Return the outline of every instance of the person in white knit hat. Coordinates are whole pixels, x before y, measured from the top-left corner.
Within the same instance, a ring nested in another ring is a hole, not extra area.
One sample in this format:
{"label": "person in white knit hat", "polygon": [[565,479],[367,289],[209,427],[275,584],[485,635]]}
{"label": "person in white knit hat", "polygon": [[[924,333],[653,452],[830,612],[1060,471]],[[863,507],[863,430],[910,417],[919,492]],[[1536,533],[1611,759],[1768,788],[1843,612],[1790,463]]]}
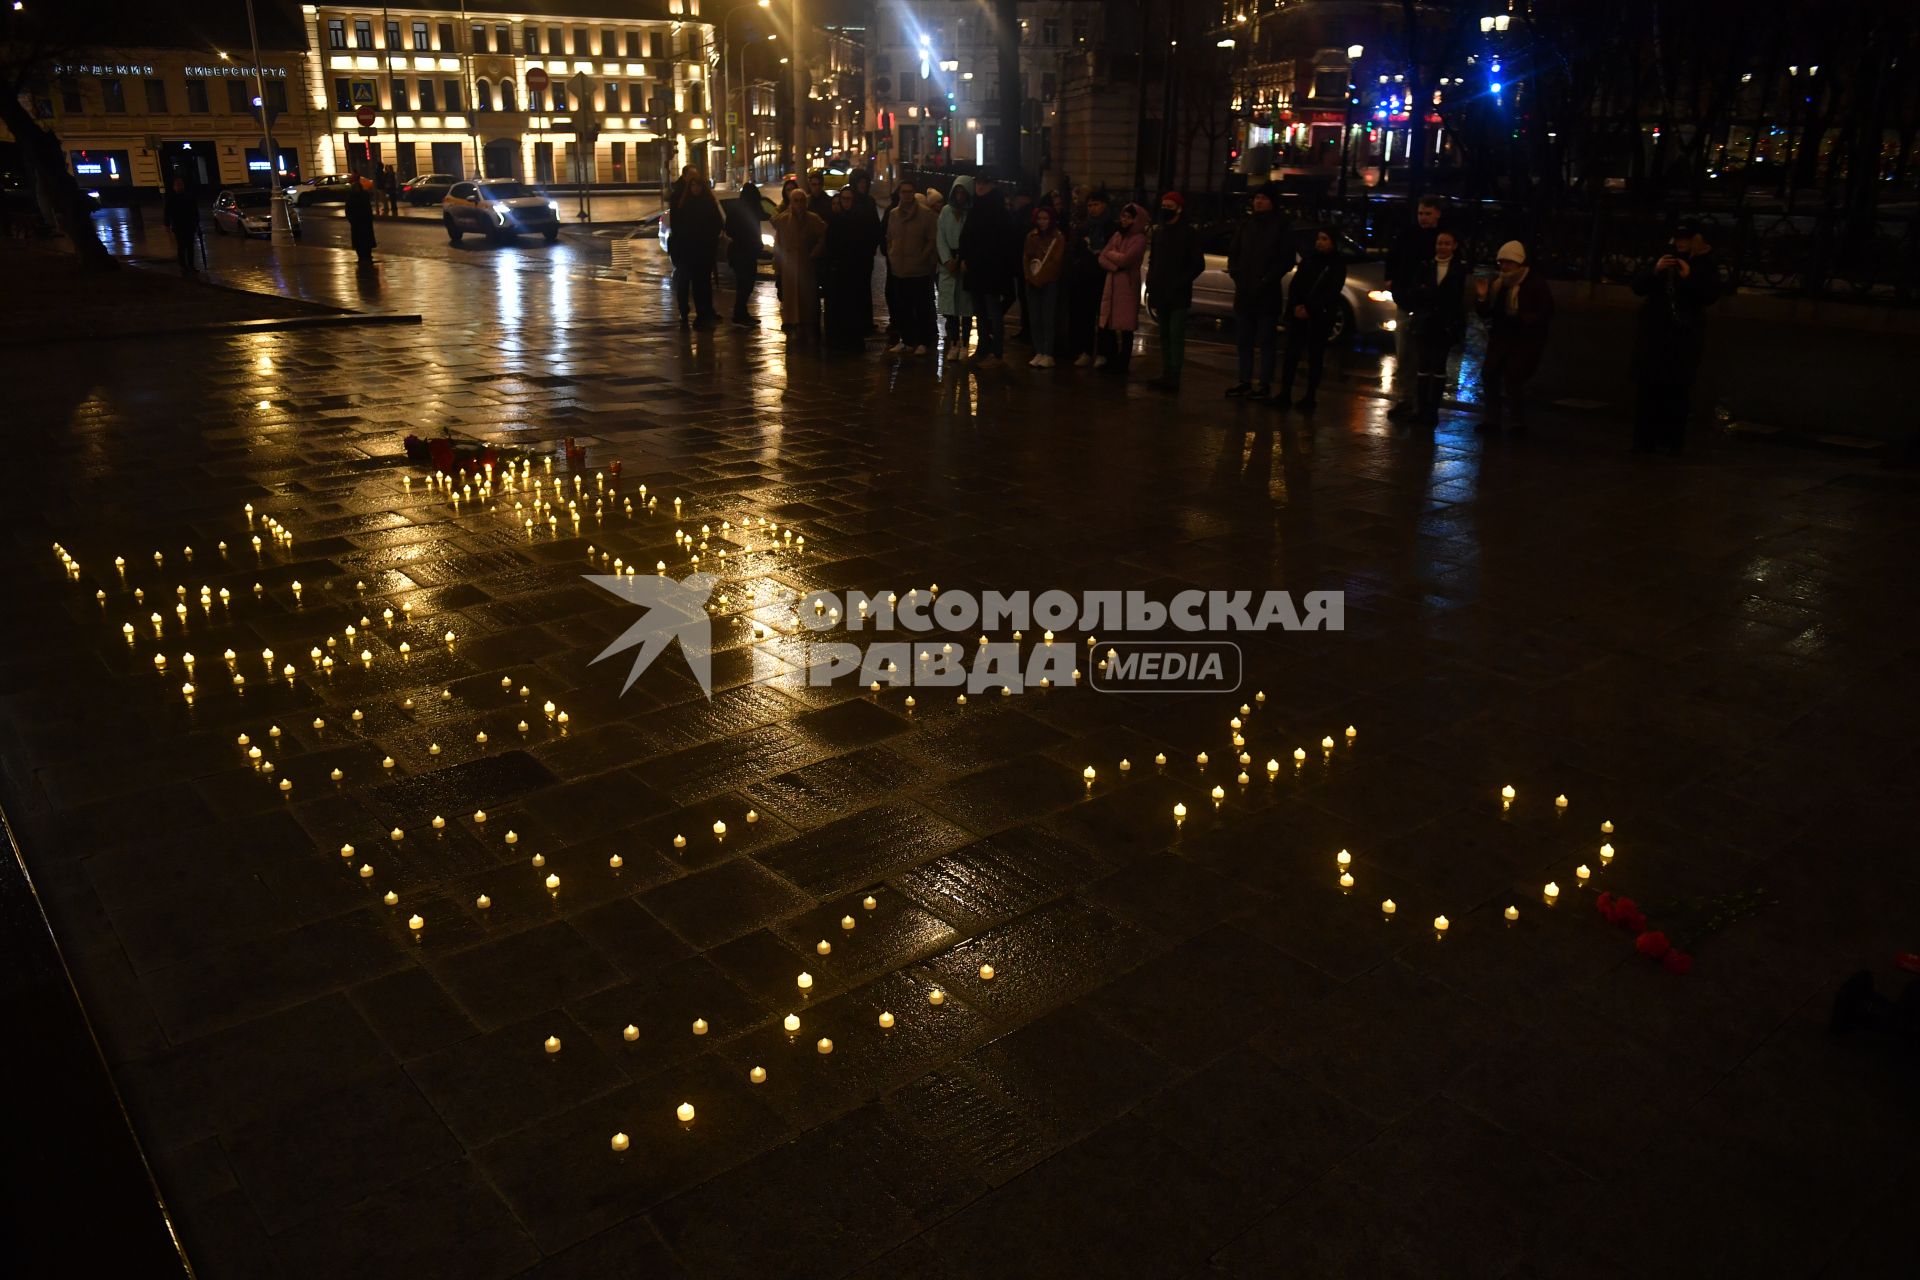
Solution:
{"label": "person in white knit hat", "polygon": [[1519,241],[1503,243],[1497,254],[1497,278],[1475,280],[1476,309],[1488,326],[1488,341],[1482,379],[1486,415],[1476,431],[1497,434],[1509,428],[1519,434],[1527,429],[1523,389],[1536,371],[1545,351],[1554,304],[1547,282],[1528,267],[1526,248]]}

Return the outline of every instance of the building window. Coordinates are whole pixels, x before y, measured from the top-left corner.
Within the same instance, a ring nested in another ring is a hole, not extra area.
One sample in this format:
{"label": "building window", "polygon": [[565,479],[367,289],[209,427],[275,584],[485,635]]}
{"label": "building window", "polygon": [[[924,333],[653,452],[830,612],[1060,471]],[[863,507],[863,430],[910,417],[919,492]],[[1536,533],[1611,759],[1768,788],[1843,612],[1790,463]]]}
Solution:
{"label": "building window", "polygon": [[698,81],[689,85],[687,89],[687,111],[694,115],[705,115],[704,85]]}
{"label": "building window", "polygon": [[229,112],[237,114],[249,113],[252,109],[251,99],[253,95],[251,89],[252,81],[235,78],[226,79]]}
{"label": "building window", "polygon": [[523,39],[525,46],[525,52],[529,55],[539,55],[541,51],[540,40],[540,28],[529,25],[523,27]]}
{"label": "building window", "polygon": [[547,33],[547,48],[549,55],[558,56],[565,54],[564,33],[561,28],[548,28]]}
{"label": "building window", "polygon": [[165,81],[157,78],[148,78],[143,81],[147,111],[151,114],[167,114],[169,111]]}
{"label": "building window", "polygon": [[648,33],[649,56],[656,59],[664,57],[664,35],[658,31]]}
{"label": "building window", "polygon": [[[353,101],[351,81],[346,78],[337,78],[333,81],[335,97],[336,111],[346,113],[352,112],[356,109]],[[204,82],[201,88],[204,94]]]}
{"label": "building window", "polygon": [[512,112],[517,111],[515,89],[515,84],[513,80],[503,78],[500,84],[500,107],[502,111]]}
{"label": "building window", "polygon": [[207,84],[204,79],[190,78],[185,81],[187,107],[190,113],[203,114],[210,112]]}
{"label": "building window", "polygon": [[425,51],[430,49],[429,23],[421,22],[413,22],[412,27],[412,48],[416,51]]}
{"label": "building window", "polygon": [[1084,45],[1087,41],[1089,30],[1089,22],[1086,16],[1074,16],[1072,20],[1072,36],[1075,46]]}
{"label": "building window", "polygon": [[911,103],[915,100],[915,80],[910,76],[901,76],[899,87],[898,101]]}
{"label": "building window", "polygon": [[640,47],[640,36],[638,32],[630,31],[625,34],[625,55],[631,59],[637,59],[641,57]]}
{"label": "building window", "polygon": [[572,33],[572,42],[573,54],[577,57],[585,57],[590,55],[590,34],[585,28],[575,28]]}
{"label": "building window", "polygon": [[474,25],[471,29],[471,51],[475,53],[484,53],[489,52],[489,46],[487,28],[480,25]]}
{"label": "building window", "polygon": [[487,112],[493,110],[493,100],[490,82],[484,79],[475,81],[474,90],[474,100],[476,112]]}
{"label": "building window", "polygon": [[620,33],[610,30],[603,30],[601,43],[602,57],[611,58],[619,56],[619,45]]}
{"label": "building window", "polygon": [[1047,18],[1042,21],[1042,43],[1047,46],[1056,46],[1059,42],[1059,23],[1057,18]]}
{"label": "building window", "polygon": [[450,23],[437,23],[438,42],[437,49],[442,52],[451,52],[455,50],[454,26]]}
{"label": "building window", "polygon": [[71,115],[83,114],[84,109],[82,95],[78,80],[68,76],[61,76],[58,82],[63,113]]}
{"label": "building window", "polygon": [[447,80],[443,82],[444,109],[450,113],[459,113],[462,109],[461,104],[462,98],[460,90],[460,82],[456,80]]}
{"label": "building window", "polygon": [[434,81],[423,79],[418,83],[419,95],[419,110],[424,113],[436,111]]}
{"label": "building window", "polygon": [[329,47],[338,50],[347,48],[344,19],[330,19],[327,24],[328,28]]}
{"label": "building window", "polygon": [[356,19],[354,23],[354,32],[355,48],[369,50],[374,48],[371,19]]}
{"label": "building window", "polygon": [[390,51],[402,49],[401,28],[399,23],[388,20],[385,24],[386,49]]}
{"label": "building window", "polygon": [[495,38],[495,51],[503,54],[512,53],[511,40],[511,28],[504,25],[495,26],[494,34]]}
{"label": "building window", "polygon": [[543,90],[529,88],[528,93],[528,111],[533,112],[544,112],[546,108],[546,96]]}
{"label": "building window", "polygon": [[1043,100],[1050,101],[1055,97],[1057,85],[1055,72],[1043,72],[1041,82],[1041,96]]}
{"label": "building window", "polygon": [[100,82],[104,108],[108,113],[124,113],[126,110],[123,81],[117,77],[101,77]]}
{"label": "building window", "polygon": [[404,79],[396,77],[391,82],[391,108],[396,111],[407,111],[411,109],[409,98],[408,82]]}
{"label": "building window", "polygon": [[568,110],[568,100],[566,90],[558,81],[550,83],[550,89],[553,101],[553,109],[556,113]]}

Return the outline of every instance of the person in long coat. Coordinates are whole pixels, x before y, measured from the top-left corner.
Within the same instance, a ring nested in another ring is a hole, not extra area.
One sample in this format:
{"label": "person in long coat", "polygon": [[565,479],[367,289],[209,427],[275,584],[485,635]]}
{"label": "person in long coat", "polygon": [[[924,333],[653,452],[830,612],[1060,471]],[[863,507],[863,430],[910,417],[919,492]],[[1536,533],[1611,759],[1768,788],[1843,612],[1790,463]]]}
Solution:
{"label": "person in long coat", "polygon": [[[1398,266],[1395,296],[1400,312],[1412,329],[1408,349],[1413,359],[1414,377],[1412,420],[1430,426],[1437,425],[1449,356],[1464,338],[1466,327],[1467,268],[1457,255],[1457,239],[1453,232],[1443,229],[1435,232],[1433,257],[1423,264]],[[1404,389],[1395,388],[1404,397]]]}
{"label": "person in long coat", "polygon": [[1128,370],[1138,316],[1142,284],[1142,266],[1148,247],[1147,214],[1139,204],[1129,203],[1120,211],[1117,228],[1097,257],[1106,274],[1098,318],[1100,353],[1094,363],[1123,378]]}
{"label": "person in long coat", "polygon": [[195,254],[199,241],[200,216],[198,205],[184,177],[174,177],[163,204],[163,222],[175,240],[177,262],[185,274],[194,271]]}
{"label": "person in long coat", "polygon": [[1710,253],[1699,252],[1702,239],[1693,223],[1684,223],[1675,229],[1671,249],[1642,271],[1634,282],[1634,291],[1644,299],[1638,315],[1632,366],[1635,379],[1634,452],[1649,452],[1658,448],[1677,455],[1682,451],[1693,386],[1704,354],[1706,310],[1720,295],[1719,273]]}
{"label": "person in long coat", "polygon": [[668,248],[673,265],[672,290],[682,327],[687,325],[691,302],[697,328],[711,328],[713,321],[712,281],[718,255],[718,243],[725,219],[704,173],[689,165],[670,204],[671,220]]}
{"label": "person in long coat", "polygon": [[344,204],[344,214],[350,228],[351,245],[358,255],[358,264],[363,267],[372,265],[371,253],[377,245],[375,234],[375,217],[370,194],[371,180],[361,176],[350,185]]}
{"label": "person in long coat", "polygon": [[1285,313],[1286,340],[1281,359],[1283,370],[1276,405],[1283,408],[1292,405],[1291,394],[1300,353],[1304,350],[1307,356],[1307,390],[1296,406],[1307,412],[1316,408],[1316,395],[1323,371],[1325,349],[1341,304],[1347,269],[1331,232],[1323,229],[1316,234],[1313,250],[1303,257],[1288,283]]}
{"label": "person in long coat", "polygon": [[936,233],[937,278],[936,299],[939,312],[946,320],[945,346],[948,351],[964,354],[969,340],[973,310],[962,281],[958,245],[967,219],[973,191],[973,180],[970,175],[955,176],[938,218]]}
{"label": "person in long coat", "polygon": [[859,207],[853,190],[843,186],[833,199],[833,215],[826,223],[820,267],[825,313],[825,337],[830,350],[852,353],[862,351],[871,316],[871,279],[873,272],[874,237],[866,226],[867,216]]}
{"label": "person in long coat", "polygon": [[819,319],[816,261],[823,251],[826,225],[819,216],[809,211],[809,198],[805,190],[796,187],[791,193],[787,206],[773,217],[777,266],[782,287],[781,298],[783,329],[805,336],[817,335]]}
{"label": "person in long coat", "polygon": [[1517,434],[1526,430],[1524,389],[1543,359],[1554,308],[1552,293],[1545,279],[1528,269],[1526,249],[1519,241],[1508,241],[1497,251],[1498,278],[1490,283],[1482,278],[1475,281],[1475,309],[1488,324],[1488,340],[1482,380],[1485,397],[1485,415],[1476,432],[1498,434],[1510,426]]}

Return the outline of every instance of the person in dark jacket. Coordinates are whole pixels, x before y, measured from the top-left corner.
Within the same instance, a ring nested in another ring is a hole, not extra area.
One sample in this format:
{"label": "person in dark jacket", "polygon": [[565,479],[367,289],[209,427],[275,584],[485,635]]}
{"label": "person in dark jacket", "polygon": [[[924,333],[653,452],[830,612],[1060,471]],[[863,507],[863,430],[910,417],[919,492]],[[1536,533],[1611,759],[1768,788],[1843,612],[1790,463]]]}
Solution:
{"label": "person in dark jacket", "polygon": [[1162,375],[1148,384],[1159,391],[1177,392],[1180,386],[1188,315],[1192,302],[1193,282],[1205,268],[1204,252],[1197,229],[1184,218],[1184,197],[1179,191],[1168,191],[1159,202],[1160,224],[1152,233],[1145,282],[1146,299],[1161,328]]}
{"label": "person in dark jacket", "polygon": [[1636,276],[1633,290],[1644,299],[1639,311],[1632,368],[1636,383],[1633,451],[1645,453],[1659,448],[1676,455],[1682,452],[1693,386],[1704,352],[1706,310],[1721,292],[1718,270],[1710,251],[1700,253],[1705,241],[1694,224],[1684,223],[1675,229],[1670,250]]}
{"label": "person in dark jacket", "polygon": [[[1322,376],[1325,349],[1341,304],[1346,275],[1346,264],[1338,252],[1332,232],[1323,229],[1316,234],[1313,249],[1301,261],[1290,282],[1286,297],[1286,342],[1282,358],[1283,372],[1277,403],[1283,408],[1294,405],[1307,412],[1316,408],[1316,392]],[[1296,403],[1291,398],[1299,356],[1303,349],[1307,356],[1307,387],[1305,395]]]}
{"label": "person in dark jacket", "polygon": [[958,252],[964,284],[978,318],[980,335],[974,358],[980,367],[995,367],[1004,360],[1006,302],[1013,285],[1013,236],[1004,196],[990,171],[976,175],[973,204],[960,235]]}
{"label": "person in dark jacket", "polygon": [[200,217],[197,203],[184,178],[174,177],[163,204],[163,222],[175,240],[177,262],[185,274],[194,271],[195,252],[199,242]]}
{"label": "person in dark jacket", "polygon": [[857,206],[854,192],[845,186],[835,195],[833,216],[827,220],[820,269],[820,284],[825,306],[825,337],[828,350],[855,354],[863,349],[870,312],[874,239],[865,226],[866,219]]}
{"label": "person in dark jacket", "polygon": [[375,234],[375,218],[371,195],[372,180],[357,176],[349,187],[344,204],[344,215],[350,229],[350,242],[358,257],[358,265],[364,268],[372,265],[372,251],[377,245]]}
{"label": "person in dark jacket", "polygon": [[881,212],[871,193],[871,175],[863,169],[854,173],[847,184],[853,193],[850,211],[856,215],[856,225],[864,232],[867,243],[866,257],[869,277],[862,309],[863,322],[862,333],[869,333],[874,329],[871,281],[874,255],[881,252],[884,236],[884,229]]}
{"label": "person in dark jacket", "polygon": [[1078,215],[1070,226],[1065,291],[1067,318],[1067,351],[1076,366],[1085,367],[1093,363],[1096,352],[1099,308],[1107,273],[1099,262],[1099,255],[1113,235],[1115,228],[1109,195],[1104,188],[1097,188],[1087,194]]}
{"label": "person in dark jacket", "polygon": [[[1434,258],[1416,268],[1401,267],[1396,300],[1413,331],[1411,343],[1414,355],[1414,420],[1430,426],[1437,425],[1450,352],[1464,339],[1466,324],[1467,270],[1457,255],[1457,240],[1453,233],[1444,229],[1436,232]],[[1408,376],[1400,371],[1396,379]]]}
{"label": "person in dark jacket", "polygon": [[683,173],[679,189],[670,206],[671,219],[668,249],[673,266],[672,290],[682,328],[687,325],[690,299],[696,314],[696,326],[706,330],[714,325],[712,283],[718,256],[718,242],[725,220],[704,174],[690,165]]}
{"label": "person in dark jacket", "polygon": [[[1226,391],[1229,396],[1267,396],[1277,359],[1276,338],[1282,304],[1282,283],[1295,264],[1296,254],[1290,222],[1275,206],[1271,187],[1261,187],[1252,194],[1252,215],[1235,230],[1229,249],[1228,272],[1234,283],[1234,306],[1238,355],[1238,381]],[[1254,353],[1258,347],[1262,360],[1255,380]]]}
{"label": "person in dark jacket", "polygon": [[1397,317],[1395,332],[1396,359],[1395,402],[1388,412],[1389,417],[1405,416],[1415,411],[1419,358],[1412,298],[1419,288],[1415,278],[1424,275],[1426,266],[1435,260],[1435,242],[1445,213],[1440,197],[1426,196],[1416,204],[1416,226],[1403,230],[1395,239],[1385,260],[1382,288],[1393,294]]}
{"label": "person in dark jacket", "polygon": [[1482,377],[1486,413],[1476,432],[1498,434],[1510,425],[1515,434],[1526,431],[1524,390],[1544,356],[1554,305],[1548,282],[1528,268],[1526,250],[1519,241],[1509,241],[1497,252],[1498,279],[1475,279],[1475,309],[1488,324],[1488,342]]}
{"label": "person in dark jacket", "polygon": [[735,325],[751,324],[749,304],[756,283],[762,245],[762,225],[765,215],[760,194],[752,181],[742,184],[739,196],[727,206],[725,222],[729,243],[728,260],[734,280],[735,296],[732,318]]}

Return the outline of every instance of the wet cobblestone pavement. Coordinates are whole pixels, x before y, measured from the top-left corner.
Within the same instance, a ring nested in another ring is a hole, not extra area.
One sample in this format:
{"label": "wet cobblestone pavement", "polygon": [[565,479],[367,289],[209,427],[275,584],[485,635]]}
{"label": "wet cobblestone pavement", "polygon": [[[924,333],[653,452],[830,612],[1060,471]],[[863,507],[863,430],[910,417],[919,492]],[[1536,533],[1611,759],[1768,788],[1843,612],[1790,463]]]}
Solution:
{"label": "wet cobblestone pavement", "polygon": [[[1178,402],[1067,371],[944,372],[933,360],[789,358],[776,330],[680,333],[653,286],[395,256],[376,282],[426,324],[14,352],[0,731],[9,814],[188,1252],[202,1276],[927,1276],[1612,1275],[1655,1258],[1676,1275],[1890,1274],[1907,1247],[1914,1127],[1911,1076],[1872,1038],[1831,1039],[1825,1011],[1841,978],[1913,947],[1914,607],[1897,585],[1920,523],[1912,481],[1827,457],[1717,443],[1677,464],[1630,463],[1617,424],[1542,412],[1524,441],[1399,433],[1345,384],[1309,419],[1225,402],[1204,366]],[[948,590],[1344,590],[1346,630],[1249,635],[1239,692],[1119,696],[1071,686],[956,702],[950,691],[811,687],[797,592],[928,588]],[[717,574],[712,700],[672,650],[620,697],[626,659],[593,664],[634,611],[581,579],[607,555],[688,572],[675,532],[703,527]],[[524,488],[456,506],[401,457],[401,437],[442,425],[511,448],[586,445],[581,524],[523,526]],[[1666,973],[1592,907],[1603,889],[1654,905],[1752,889],[1773,903],[1697,943],[1691,974]],[[309,247],[265,272],[351,282],[344,255]],[[762,519],[805,536],[805,549],[736,535]],[[1251,779],[1239,784],[1229,724],[1242,705]]]}

